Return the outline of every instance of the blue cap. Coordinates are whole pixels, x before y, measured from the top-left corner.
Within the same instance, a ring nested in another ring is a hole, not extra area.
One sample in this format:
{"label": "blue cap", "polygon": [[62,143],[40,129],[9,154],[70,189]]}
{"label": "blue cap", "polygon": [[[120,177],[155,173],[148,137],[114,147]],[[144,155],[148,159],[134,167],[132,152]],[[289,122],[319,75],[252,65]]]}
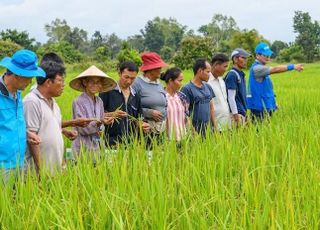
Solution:
{"label": "blue cap", "polygon": [[9,70],[16,75],[23,77],[29,78],[32,77],[43,77],[43,79],[46,75],[45,71],[42,68],[38,67],[37,62],[38,61],[37,57],[35,53],[29,50],[19,50],[13,54],[12,58],[10,57],[6,57],[1,60],[0,65],[4,67]]}
{"label": "blue cap", "polygon": [[255,49],[255,53],[258,54],[266,56],[270,56],[274,53],[273,52],[270,48],[268,44],[262,42],[258,44]]}

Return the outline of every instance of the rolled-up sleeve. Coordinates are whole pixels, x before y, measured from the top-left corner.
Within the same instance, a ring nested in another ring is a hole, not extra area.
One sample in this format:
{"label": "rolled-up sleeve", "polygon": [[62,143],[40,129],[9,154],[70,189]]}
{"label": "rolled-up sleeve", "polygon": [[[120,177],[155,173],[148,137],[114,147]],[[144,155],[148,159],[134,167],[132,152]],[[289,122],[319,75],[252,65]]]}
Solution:
{"label": "rolled-up sleeve", "polygon": [[26,123],[26,126],[27,130],[32,131],[38,133],[40,128],[41,120],[41,109],[39,104],[33,101],[28,101],[28,100],[23,102],[24,110],[24,115]]}

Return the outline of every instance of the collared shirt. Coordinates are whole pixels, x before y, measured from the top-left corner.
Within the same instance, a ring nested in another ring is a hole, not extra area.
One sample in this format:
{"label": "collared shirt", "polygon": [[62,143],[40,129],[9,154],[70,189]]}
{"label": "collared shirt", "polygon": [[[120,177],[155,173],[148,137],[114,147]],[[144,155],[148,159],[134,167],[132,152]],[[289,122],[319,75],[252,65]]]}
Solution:
{"label": "collared shirt", "polygon": [[[62,164],[64,149],[64,143],[62,134],[61,121],[61,112],[59,107],[54,98],[50,99],[53,101],[48,101],[40,92],[36,87],[29,93],[25,97],[23,101],[24,107],[24,111],[26,122],[26,126],[28,130],[32,131],[37,133],[41,139],[40,148],[40,156],[41,160],[50,170],[52,172],[56,169],[60,168]],[[33,158],[29,149],[28,148],[26,155],[26,163],[29,165],[33,165]]]}
{"label": "collared shirt", "polygon": [[3,77],[0,77],[0,84],[1,85],[0,92],[0,169],[12,169],[22,167],[24,163],[24,158],[26,147],[26,136],[25,117],[24,119],[21,91],[17,90],[15,99],[8,91],[4,83]]}
{"label": "collared shirt", "polygon": [[239,114],[246,116],[247,107],[246,100],[246,85],[245,74],[244,72],[233,67],[227,74],[225,78],[225,81],[227,90],[235,90],[236,92],[235,96],[235,100],[237,108]]}
{"label": "collared shirt", "polygon": [[154,81],[153,81],[146,77],[142,75],[141,78],[143,80],[148,83],[155,84],[160,84],[160,80],[158,79],[157,79]]}
{"label": "collared shirt", "polygon": [[168,102],[167,113],[166,128],[167,134],[170,139],[174,139],[178,141],[180,141],[186,134],[186,106],[184,106],[182,101],[177,93],[173,95],[168,94],[170,93],[166,93],[167,100]]}
{"label": "collared shirt", "polygon": [[[103,119],[104,113],[103,103],[100,97],[95,96],[95,101],[85,92],[78,97],[74,100],[72,105],[73,113],[73,119],[80,118],[95,118],[99,120]],[[88,126],[83,128],[79,127],[74,128],[78,131],[78,137],[73,141],[72,146],[73,152],[78,153],[80,152],[80,148],[83,147],[90,151],[95,151],[99,149],[99,143],[100,137],[99,133],[101,128],[97,126],[96,121],[92,121]]]}
{"label": "collared shirt", "polygon": [[0,84],[1,82],[3,86],[6,91],[7,94],[8,92],[8,96],[13,99],[16,99],[16,94],[15,96],[9,91],[8,90],[6,85],[4,81],[4,76],[6,75],[3,75],[0,79]]}
{"label": "collared shirt", "polygon": [[[123,94],[121,89],[118,83],[117,82],[116,88],[115,86],[114,90],[118,90],[119,92],[119,93]],[[129,89],[132,96],[135,96],[136,93],[134,89],[130,86]]]}
{"label": "collared shirt", "polygon": [[220,131],[231,126],[231,115],[227,97],[226,86],[224,81],[222,77],[219,77],[215,78],[210,72],[210,75],[208,83],[212,88],[214,92],[215,96],[213,100],[214,104],[215,115],[217,120],[218,126],[218,128]]}
{"label": "collared shirt", "polygon": [[121,89],[118,85],[114,89],[107,92],[100,93],[99,95],[103,102],[105,112],[113,112],[117,109],[127,112],[129,116],[118,120],[111,125],[105,125],[105,136],[107,145],[112,146],[120,142],[127,141],[129,135],[135,135],[139,133],[136,125],[135,118],[142,118],[142,109],[141,104],[140,97],[133,88],[130,87],[130,94],[128,98],[127,103]]}

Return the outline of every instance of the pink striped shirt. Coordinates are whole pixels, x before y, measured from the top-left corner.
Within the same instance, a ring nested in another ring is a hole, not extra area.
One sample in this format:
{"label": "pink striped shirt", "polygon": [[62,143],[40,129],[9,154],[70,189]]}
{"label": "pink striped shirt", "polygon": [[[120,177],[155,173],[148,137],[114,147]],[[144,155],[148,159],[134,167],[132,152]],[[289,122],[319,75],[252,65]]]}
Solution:
{"label": "pink striped shirt", "polygon": [[170,139],[174,139],[178,141],[180,141],[186,134],[186,126],[185,107],[177,93],[175,93],[172,97],[170,94],[166,93],[167,101],[167,115],[166,126],[167,134]]}

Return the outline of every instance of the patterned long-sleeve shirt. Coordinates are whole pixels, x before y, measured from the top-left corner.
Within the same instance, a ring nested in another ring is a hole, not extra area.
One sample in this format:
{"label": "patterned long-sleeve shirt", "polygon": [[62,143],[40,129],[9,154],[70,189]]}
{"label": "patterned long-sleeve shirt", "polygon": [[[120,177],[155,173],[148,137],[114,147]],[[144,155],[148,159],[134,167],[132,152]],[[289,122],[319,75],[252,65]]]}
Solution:
{"label": "patterned long-sleeve shirt", "polygon": [[[95,102],[91,97],[85,93],[83,93],[74,100],[72,105],[73,113],[73,119],[80,118],[96,118],[100,120],[104,117],[104,112],[103,103],[100,97],[95,97]],[[84,128],[78,127],[74,128],[78,131],[78,137],[73,141],[72,146],[73,152],[78,153],[80,152],[80,148],[83,147],[90,151],[96,151],[99,147],[100,132],[100,128],[97,124],[96,121],[92,121],[88,126]]]}

